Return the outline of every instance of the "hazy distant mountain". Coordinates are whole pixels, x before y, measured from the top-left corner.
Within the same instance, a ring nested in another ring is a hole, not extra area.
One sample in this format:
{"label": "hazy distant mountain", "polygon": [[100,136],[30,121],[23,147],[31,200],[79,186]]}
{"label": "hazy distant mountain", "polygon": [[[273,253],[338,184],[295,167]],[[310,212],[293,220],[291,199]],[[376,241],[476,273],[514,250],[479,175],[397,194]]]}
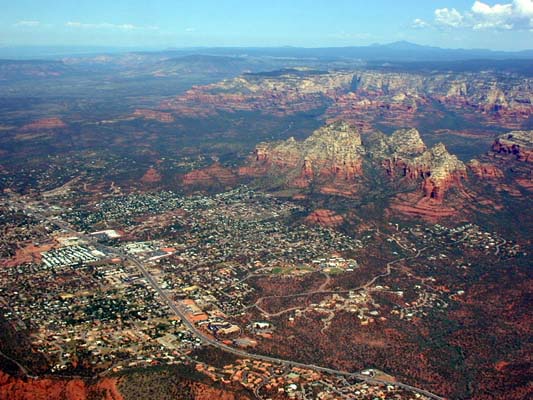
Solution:
{"label": "hazy distant mountain", "polygon": [[453,61],[479,59],[493,60],[514,59],[533,59],[533,49],[515,52],[501,51],[495,51],[484,49],[448,49],[421,45],[405,41],[386,44],[375,44],[368,46],[329,47],[319,48],[308,48],[287,46],[277,47],[210,47],[178,48],[159,51],[139,51],[140,49],[125,48],[81,47],[41,47],[37,46],[25,47],[0,47],[0,58],[6,59],[57,58],[73,55],[87,55],[129,53],[134,52],[161,56],[170,58],[198,54],[209,55],[271,57],[300,58],[315,58],[332,60],[341,59],[361,59],[367,61]]}
{"label": "hazy distant mountain", "polygon": [[96,73],[122,73],[123,77],[151,76],[156,77],[172,77],[201,73],[209,75],[213,79],[220,79],[248,72],[260,72],[281,70],[285,68],[306,67],[322,70],[329,69],[351,69],[361,67],[392,71],[434,71],[472,72],[486,70],[494,70],[517,73],[529,76],[533,76],[533,50],[514,52],[495,51],[480,49],[446,49],[421,45],[404,41],[394,43],[355,47],[303,48],[286,46],[282,47],[247,48],[241,47],[168,49],[155,51],[134,51],[130,49],[88,48],[0,47],[0,80],[55,78],[79,74]]}
{"label": "hazy distant mountain", "polygon": [[420,45],[405,41],[401,41],[388,44],[376,44],[368,46],[309,48],[292,47],[246,48],[233,47],[217,48],[177,49],[168,51],[184,54],[196,54],[200,53],[218,55],[239,55],[281,57],[334,59],[361,59],[367,61],[454,61],[478,59],[494,60],[515,59],[533,59],[533,50],[526,50],[517,52],[495,51],[484,49],[447,49]]}

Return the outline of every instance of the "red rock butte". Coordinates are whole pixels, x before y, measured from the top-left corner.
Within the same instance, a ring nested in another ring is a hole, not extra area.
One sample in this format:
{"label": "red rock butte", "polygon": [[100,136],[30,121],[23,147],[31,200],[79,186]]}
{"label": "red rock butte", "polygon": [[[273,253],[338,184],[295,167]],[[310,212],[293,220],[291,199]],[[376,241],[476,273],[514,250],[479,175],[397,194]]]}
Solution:
{"label": "red rock butte", "polygon": [[326,182],[330,181],[353,182],[363,173],[362,169],[363,157],[365,153],[359,132],[352,126],[341,120],[327,125],[317,130],[309,137],[300,143],[292,137],[285,141],[273,143],[262,143],[257,146],[247,165],[239,171],[241,175],[258,176],[269,174],[283,174],[287,176],[287,185],[300,188],[308,187],[314,181]]}
{"label": "red rock butte", "polygon": [[[358,131],[355,127],[343,121],[336,121],[317,130],[309,137],[300,143],[292,138],[281,142],[259,144],[245,167],[240,169],[240,174],[256,177],[267,175],[285,176],[285,186],[297,188],[307,188],[313,183],[323,187],[322,193],[353,194],[356,184],[362,180],[367,172],[363,167],[364,159],[376,161],[372,168],[382,168],[391,179],[404,179],[414,182],[420,182],[420,189],[424,196],[442,201],[446,193],[452,185],[459,185],[466,176],[466,167],[456,156],[449,154],[444,145],[440,143],[428,150],[416,129],[404,129],[396,131],[390,137],[380,133],[375,134],[364,144]],[[335,190],[331,187],[333,183]]]}

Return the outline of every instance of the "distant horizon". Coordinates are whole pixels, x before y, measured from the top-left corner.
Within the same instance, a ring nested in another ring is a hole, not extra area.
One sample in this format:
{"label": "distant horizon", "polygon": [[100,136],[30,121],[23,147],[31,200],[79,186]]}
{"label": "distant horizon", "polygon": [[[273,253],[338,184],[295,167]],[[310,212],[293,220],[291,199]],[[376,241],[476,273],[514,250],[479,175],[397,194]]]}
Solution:
{"label": "distant horizon", "polygon": [[112,2],[101,0],[86,1],[53,0],[45,2],[34,0],[20,0],[4,6],[0,21],[0,46],[67,46],[86,47],[101,46],[135,48],[246,47],[277,47],[288,46],[310,48],[366,46],[376,43],[392,43],[400,41],[418,42],[422,45],[453,49],[489,49],[495,51],[518,51],[531,49],[533,41],[533,0],[442,0],[438,2],[375,0],[370,3],[360,0],[304,0],[257,2],[242,0],[199,0],[193,1],[154,0],[150,2],[131,0],[116,0]]}
{"label": "distant horizon", "polygon": [[366,45],[347,45],[325,46],[296,46],[292,45],[268,46],[239,46],[235,45],[215,46],[206,45],[184,46],[137,46],[131,45],[115,46],[93,45],[0,45],[0,59],[5,56],[3,50],[11,50],[14,59],[25,58],[31,59],[37,57],[46,57],[76,55],[90,55],[102,53],[111,53],[116,54],[132,52],[154,52],[177,51],[212,50],[219,49],[224,50],[239,49],[244,50],[248,49],[263,50],[290,49],[298,50],[345,49],[357,49],[388,47],[396,51],[407,51],[407,49],[402,49],[401,46],[409,46],[418,47],[421,49],[447,51],[484,52],[495,54],[502,53],[507,53],[511,55],[533,52],[533,47],[520,50],[497,50],[486,48],[477,48],[447,47],[431,46],[409,41],[402,40],[393,42],[374,43]]}

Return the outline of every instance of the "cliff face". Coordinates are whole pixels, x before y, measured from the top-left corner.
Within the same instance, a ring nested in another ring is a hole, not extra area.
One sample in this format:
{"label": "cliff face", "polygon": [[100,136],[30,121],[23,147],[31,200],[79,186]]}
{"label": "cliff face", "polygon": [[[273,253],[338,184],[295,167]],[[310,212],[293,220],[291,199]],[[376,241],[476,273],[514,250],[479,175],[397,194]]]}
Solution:
{"label": "cliff face", "polygon": [[503,178],[504,174],[498,167],[492,164],[488,163],[483,163],[477,160],[473,160],[468,163],[468,168],[473,174],[479,178],[486,179],[493,179],[491,180]]}
{"label": "cliff face", "polygon": [[225,112],[246,111],[258,111],[262,113],[280,116],[289,115],[322,107],[326,98],[330,101],[340,92],[348,90],[354,74],[350,72],[336,72],[332,73],[296,69],[262,74],[246,74],[239,77],[204,86],[196,86],[177,98],[163,101],[159,108],[183,115],[203,116],[216,114],[221,111]]}
{"label": "cliff face", "polygon": [[466,178],[466,167],[456,156],[449,154],[444,145],[440,143],[428,150],[416,129],[405,129],[396,131],[389,137],[378,133],[372,137],[369,144],[370,152],[375,159],[380,162],[390,178],[403,178],[413,182],[420,182],[423,196],[442,201],[447,190],[454,184],[461,185],[462,179]]}
{"label": "cliff face", "polygon": [[383,169],[391,179],[406,179],[412,182],[420,183],[420,189],[424,196],[441,201],[451,185],[460,185],[466,174],[466,167],[457,157],[449,154],[442,143],[428,150],[416,129],[405,129],[396,131],[389,137],[382,134],[376,134],[364,145],[360,135],[354,127],[344,122],[335,122],[317,130],[308,138],[302,142],[298,142],[293,139],[276,143],[263,143],[258,145],[247,166],[241,169],[241,174],[254,176],[269,175],[286,176],[285,185],[292,187],[307,187],[312,183],[319,186],[329,184],[333,181],[350,189],[353,184],[365,175],[363,168],[363,159],[372,159],[370,168]]}
{"label": "cliff face", "polygon": [[391,136],[387,136],[379,132],[374,133],[367,138],[366,145],[370,155],[375,162],[380,163],[390,177],[400,177],[408,175],[409,164],[412,164],[414,158],[424,153],[427,149],[420,136],[418,130],[414,129],[403,129],[394,132]]}
{"label": "cliff face", "polygon": [[156,110],[138,109],[133,116],[154,119],[164,122],[171,122],[181,116],[203,117],[243,111],[254,112],[275,116],[286,116],[314,110],[325,110],[324,116],[327,121],[346,120],[363,131],[371,132],[376,123],[397,127],[402,126],[414,126],[422,118],[441,118],[448,110],[467,120],[473,119],[482,124],[503,126],[509,129],[520,129],[533,113],[533,79],[515,75],[495,72],[477,73],[426,73],[422,72],[404,73],[356,69],[349,71],[319,71],[302,68],[255,74],[244,74],[238,77],[202,86],[196,86],[176,97],[162,101]]}
{"label": "cliff face", "polygon": [[370,131],[376,122],[393,126],[413,125],[420,116],[439,116],[442,108],[453,111],[467,120],[475,119],[491,125],[505,126],[510,129],[519,129],[533,113],[533,80],[494,72],[481,74],[465,73],[406,73],[371,71],[359,71],[355,73],[351,90],[336,97],[334,103],[330,105],[326,113],[330,121],[340,118],[348,120],[365,130]]}
{"label": "cliff face", "polygon": [[398,96],[431,97],[447,104],[458,106],[468,106],[482,112],[497,111],[520,110],[531,114],[533,99],[533,80],[528,78],[524,79],[499,79],[498,73],[475,74],[471,73],[453,74],[444,73],[427,75],[421,74],[380,72],[362,72],[355,75],[354,79],[356,92],[363,93]]}
{"label": "cliff face", "polygon": [[466,167],[456,156],[450,155],[443,144],[440,143],[435,146],[414,159],[412,163],[408,163],[406,171],[406,175],[413,179],[423,178],[422,189],[425,197],[429,197],[441,201],[443,200],[445,194],[452,185],[461,186],[462,180],[466,178]]}
{"label": "cliff face", "polygon": [[[533,191],[533,131],[512,131],[496,138],[491,148],[492,151],[487,153],[482,159],[482,163],[474,161],[469,164],[470,169],[480,178],[479,165],[483,166],[482,171],[485,172],[483,177],[490,178],[494,170],[498,170],[493,178],[507,176],[507,184],[502,180],[497,185],[497,191],[511,193],[514,197],[529,196]],[[508,184],[510,180],[515,184]],[[521,189],[526,190],[521,192]]]}
{"label": "cliff face", "polygon": [[[443,218],[449,218],[458,214],[463,200],[464,191],[463,182],[467,177],[466,167],[455,155],[450,155],[443,144],[439,143],[435,146],[412,158],[403,158],[394,165],[399,168],[405,181],[419,184],[417,191],[400,193],[393,198],[391,204],[391,209],[405,215],[420,218],[430,222],[435,222]],[[453,200],[445,202],[449,197],[448,193],[453,186],[455,193],[460,193],[459,197],[455,196]]]}
{"label": "cliff face", "polygon": [[298,187],[307,187],[312,182],[339,181],[352,182],[362,175],[362,163],[365,152],[359,132],[353,127],[344,122],[335,122],[317,130],[308,138],[302,142],[298,142],[292,138],[282,142],[272,143],[263,143],[258,145],[248,165],[240,170],[241,175],[253,175],[258,176],[266,174],[284,175],[288,178],[285,183],[289,186]]}
{"label": "cliff face", "polygon": [[528,163],[533,163],[533,131],[513,131],[497,138],[492,146],[492,151],[499,154],[510,155],[514,156],[518,161],[522,161]]}
{"label": "cliff face", "polygon": [[[531,165],[532,161],[531,151],[533,147],[532,132],[515,131],[497,138],[489,154],[466,165],[439,143],[427,149],[417,129],[400,129],[389,135],[378,132],[366,135],[362,138],[357,128],[344,121],[335,121],[316,130],[306,140],[298,141],[293,138],[284,141],[260,143],[249,157],[246,163],[235,172],[215,164],[205,169],[193,171],[182,178],[185,186],[202,186],[206,188],[214,184],[238,184],[239,177],[260,178],[257,183],[268,189],[290,189],[294,196],[303,197],[313,194],[333,195],[359,199],[366,203],[379,204],[383,200],[388,210],[433,221],[445,218],[456,217],[477,209],[477,204],[492,210],[505,208],[505,199],[496,193],[508,193],[516,197],[524,196],[517,188],[502,181],[504,176],[516,181],[517,185],[526,190],[533,190]],[[309,215],[308,222],[334,226],[343,223],[342,216],[331,210],[320,209]]]}

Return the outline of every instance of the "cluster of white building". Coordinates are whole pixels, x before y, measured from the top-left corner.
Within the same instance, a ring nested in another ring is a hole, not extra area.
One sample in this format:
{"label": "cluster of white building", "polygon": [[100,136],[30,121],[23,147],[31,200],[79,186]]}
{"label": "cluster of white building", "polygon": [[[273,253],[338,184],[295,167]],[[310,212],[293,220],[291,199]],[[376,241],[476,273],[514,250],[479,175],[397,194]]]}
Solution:
{"label": "cluster of white building", "polygon": [[105,254],[95,249],[90,249],[80,245],[73,245],[51,250],[42,253],[42,261],[45,266],[49,268],[52,267],[66,266],[93,262],[105,257]]}

